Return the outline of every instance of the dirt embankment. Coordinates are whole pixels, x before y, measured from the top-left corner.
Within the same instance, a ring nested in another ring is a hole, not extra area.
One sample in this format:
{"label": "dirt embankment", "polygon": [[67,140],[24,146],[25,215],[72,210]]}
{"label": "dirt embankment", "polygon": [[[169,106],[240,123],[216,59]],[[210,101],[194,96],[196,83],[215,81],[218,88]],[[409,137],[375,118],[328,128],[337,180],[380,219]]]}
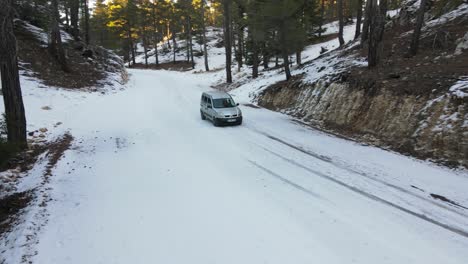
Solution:
{"label": "dirt embankment", "polygon": [[[468,50],[456,51],[468,30],[468,17],[461,17],[425,30],[422,37],[418,56],[410,57],[406,55],[411,35],[406,33],[412,28],[407,25],[400,25],[396,21],[388,27],[382,49],[380,66],[372,70],[362,67],[355,66],[340,74],[333,82],[322,81],[306,84],[300,76],[288,82],[281,82],[267,88],[258,98],[259,105],[275,110],[284,112],[294,116],[309,124],[375,145],[391,149],[425,159],[431,159],[448,165],[468,167],[468,97],[455,94],[449,89],[456,83],[464,80],[468,74]],[[352,51],[355,55],[366,56],[365,51],[358,48]]]}
{"label": "dirt embankment", "polygon": [[27,70],[28,73],[39,79],[47,86],[51,86],[76,89],[83,88],[98,88],[108,83],[105,81],[109,74],[116,73],[121,76],[122,82],[125,82],[126,71],[122,60],[112,52],[101,47],[90,45],[86,46],[84,42],[74,40],[66,32],[62,31],[62,40],[70,72],[64,72],[57,61],[57,59],[52,55],[47,46],[48,33],[41,29],[21,20],[15,20],[15,34],[17,39],[18,49],[18,56],[20,63],[20,68]]}

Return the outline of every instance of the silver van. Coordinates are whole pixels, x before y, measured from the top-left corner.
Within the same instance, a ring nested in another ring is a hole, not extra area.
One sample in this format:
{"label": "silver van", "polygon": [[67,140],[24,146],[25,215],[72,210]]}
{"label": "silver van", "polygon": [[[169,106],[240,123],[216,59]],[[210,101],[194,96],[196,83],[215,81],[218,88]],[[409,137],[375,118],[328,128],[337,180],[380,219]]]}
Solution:
{"label": "silver van", "polygon": [[219,91],[211,91],[202,93],[200,105],[201,120],[210,119],[215,126],[219,126],[225,124],[239,125],[242,124],[242,113],[238,106],[239,104],[234,102],[232,98],[228,93]]}

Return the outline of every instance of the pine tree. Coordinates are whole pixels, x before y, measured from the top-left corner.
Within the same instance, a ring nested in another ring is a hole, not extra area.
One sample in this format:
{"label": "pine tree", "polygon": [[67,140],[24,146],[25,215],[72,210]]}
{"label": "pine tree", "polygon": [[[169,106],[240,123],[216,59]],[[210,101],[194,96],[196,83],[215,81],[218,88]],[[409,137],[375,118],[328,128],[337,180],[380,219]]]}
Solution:
{"label": "pine tree", "polygon": [[361,33],[362,8],[363,0],[357,0],[356,21],[355,35],[354,38],[355,40],[358,39]]}
{"label": "pine tree", "polygon": [[371,68],[375,67],[378,63],[379,59],[379,47],[383,39],[387,9],[387,0],[380,0],[380,4],[377,4],[377,0],[367,0],[371,2],[370,4],[370,11],[371,15],[369,21],[369,34],[368,57],[368,67]]}
{"label": "pine tree", "polygon": [[361,46],[364,46],[365,42],[368,40],[369,32],[369,27],[371,18],[373,14],[371,9],[372,7],[372,0],[367,0],[366,3],[364,15],[364,21],[362,29],[361,38]]}
{"label": "pine tree", "polygon": [[90,21],[89,12],[89,1],[87,0],[83,0],[82,4],[83,8],[82,7],[83,15],[83,29],[84,37],[86,45],[89,45],[90,43],[90,32],[89,19]]}
{"label": "pine tree", "polygon": [[223,26],[224,24],[224,44],[225,48],[226,64],[225,68],[226,70],[226,82],[228,83],[232,83],[232,75],[231,71],[232,57],[232,48],[231,35],[232,37],[231,28],[231,8],[232,4],[231,0],[223,0],[224,21]]}
{"label": "pine tree", "polygon": [[70,29],[70,34],[76,39],[74,40],[78,40],[80,39],[79,34],[80,36],[79,23],[79,12],[80,0],[67,0],[69,1],[70,11],[70,24],[71,22]]}
{"label": "pine tree", "polygon": [[65,54],[65,52],[62,41],[61,36],[59,23],[60,19],[60,16],[58,8],[58,0],[52,0],[50,8],[51,17],[50,36],[49,49],[52,54],[56,57],[59,64],[64,72],[70,72],[70,71]]}
{"label": "pine tree", "polygon": [[163,39],[159,36],[161,35],[160,28],[160,15],[158,11],[159,3],[158,1],[154,0],[153,1],[150,6],[151,10],[151,14],[152,34],[152,39],[155,52],[154,51],[155,57],[155,64],[159,66],[159,59],[158,44],[161,39]]}
{"label": "pine tree", "polygon": [[5,109],[5,114],[7,127],[8,141],[23,149],[27,148],[26,127],[26,120],[19,77],[16,41],[13,28],[13,16],[15,13],[13,9],[11,0],[0,0],[0,22],[0,67],[2,90]]}
{"label": "pine tree", "polygon": [[107,25],[112,30],[127,44],[126,47],[131,55],[131,60],[135,65],[135,47],[134,42],[138,37],[137,31],[134,27],[135,21],[134,21],[137,16],[137,8],[135,4],[134,0],[113,0],[108,4],[109,8],[109,19]]}
{"label": "pine tree", "polygon": [[427,2],[427,0],[421,0],[419,9],[417,14],[417,18],[412,37],[409,53],[412,56],[416,55],[418,51],[419,45],[419,41],[421,33],[421,29],[424,22],[424,16],[426,8]]}
{"label": "pine tree", "polygon": [[343,0],[339,0],[337,1],[338,6],[338,10],[339,28],[339,33],[338,35],[340,46],[343,46],[345,43],[343,36],[344,21],[343,14]]}
{"label": "pine tree", "polygon": [[263,10],[265,17],[266,23],[278,32],[278,41],[277,45],[282,57],[286,79],[288,80],[292,77],[289,64],[290,64],[289,57],[291,53],[296,52],[303,49],[306,37],[306,33],[305,29],[302,25],[301,19],[304,8],[305,2],[301,0],[266,0]]}
{"label": "pine tree", "polygon": [[201,0],[201,12],[202,34],[203,50],[204,58],[205,70],[208,71],[209,71],[208,55],[207,51],[206,28],[206,24],[205,19],[206,21],[205,14],[205,0]]}
{"label": "pine tree", "polygon": [[107,4],[102,0],[97,0],[94,7],[92,17],[90,18],[91,32],[93,34],[94,40],[98,43],[103,46],[107,46],[108,31],[107,26],[109,13]]}

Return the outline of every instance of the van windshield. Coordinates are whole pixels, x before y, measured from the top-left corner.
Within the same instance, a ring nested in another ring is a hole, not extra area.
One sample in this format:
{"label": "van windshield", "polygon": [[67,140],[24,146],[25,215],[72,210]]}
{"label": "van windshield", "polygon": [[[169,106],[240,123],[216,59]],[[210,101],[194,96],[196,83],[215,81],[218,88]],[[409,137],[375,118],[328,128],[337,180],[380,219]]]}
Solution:
{"label": "van windshield", "polygon": [[216,108],[227,108],[234,107],[236,106],[234,102],[231,98],[221,98],[219,99],[213,99],[213,107]]}

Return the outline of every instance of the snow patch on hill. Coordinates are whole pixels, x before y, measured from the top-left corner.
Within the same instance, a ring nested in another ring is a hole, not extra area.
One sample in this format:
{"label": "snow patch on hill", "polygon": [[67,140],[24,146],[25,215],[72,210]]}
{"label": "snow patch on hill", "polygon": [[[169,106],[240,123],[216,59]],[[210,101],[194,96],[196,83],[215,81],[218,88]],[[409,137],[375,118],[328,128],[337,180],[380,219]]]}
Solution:
{"label": "snow patch on hill", "polygon": [[468,76],[462,76],[449,90],[449,92],[453,95],[461,98],[468,97]]}

